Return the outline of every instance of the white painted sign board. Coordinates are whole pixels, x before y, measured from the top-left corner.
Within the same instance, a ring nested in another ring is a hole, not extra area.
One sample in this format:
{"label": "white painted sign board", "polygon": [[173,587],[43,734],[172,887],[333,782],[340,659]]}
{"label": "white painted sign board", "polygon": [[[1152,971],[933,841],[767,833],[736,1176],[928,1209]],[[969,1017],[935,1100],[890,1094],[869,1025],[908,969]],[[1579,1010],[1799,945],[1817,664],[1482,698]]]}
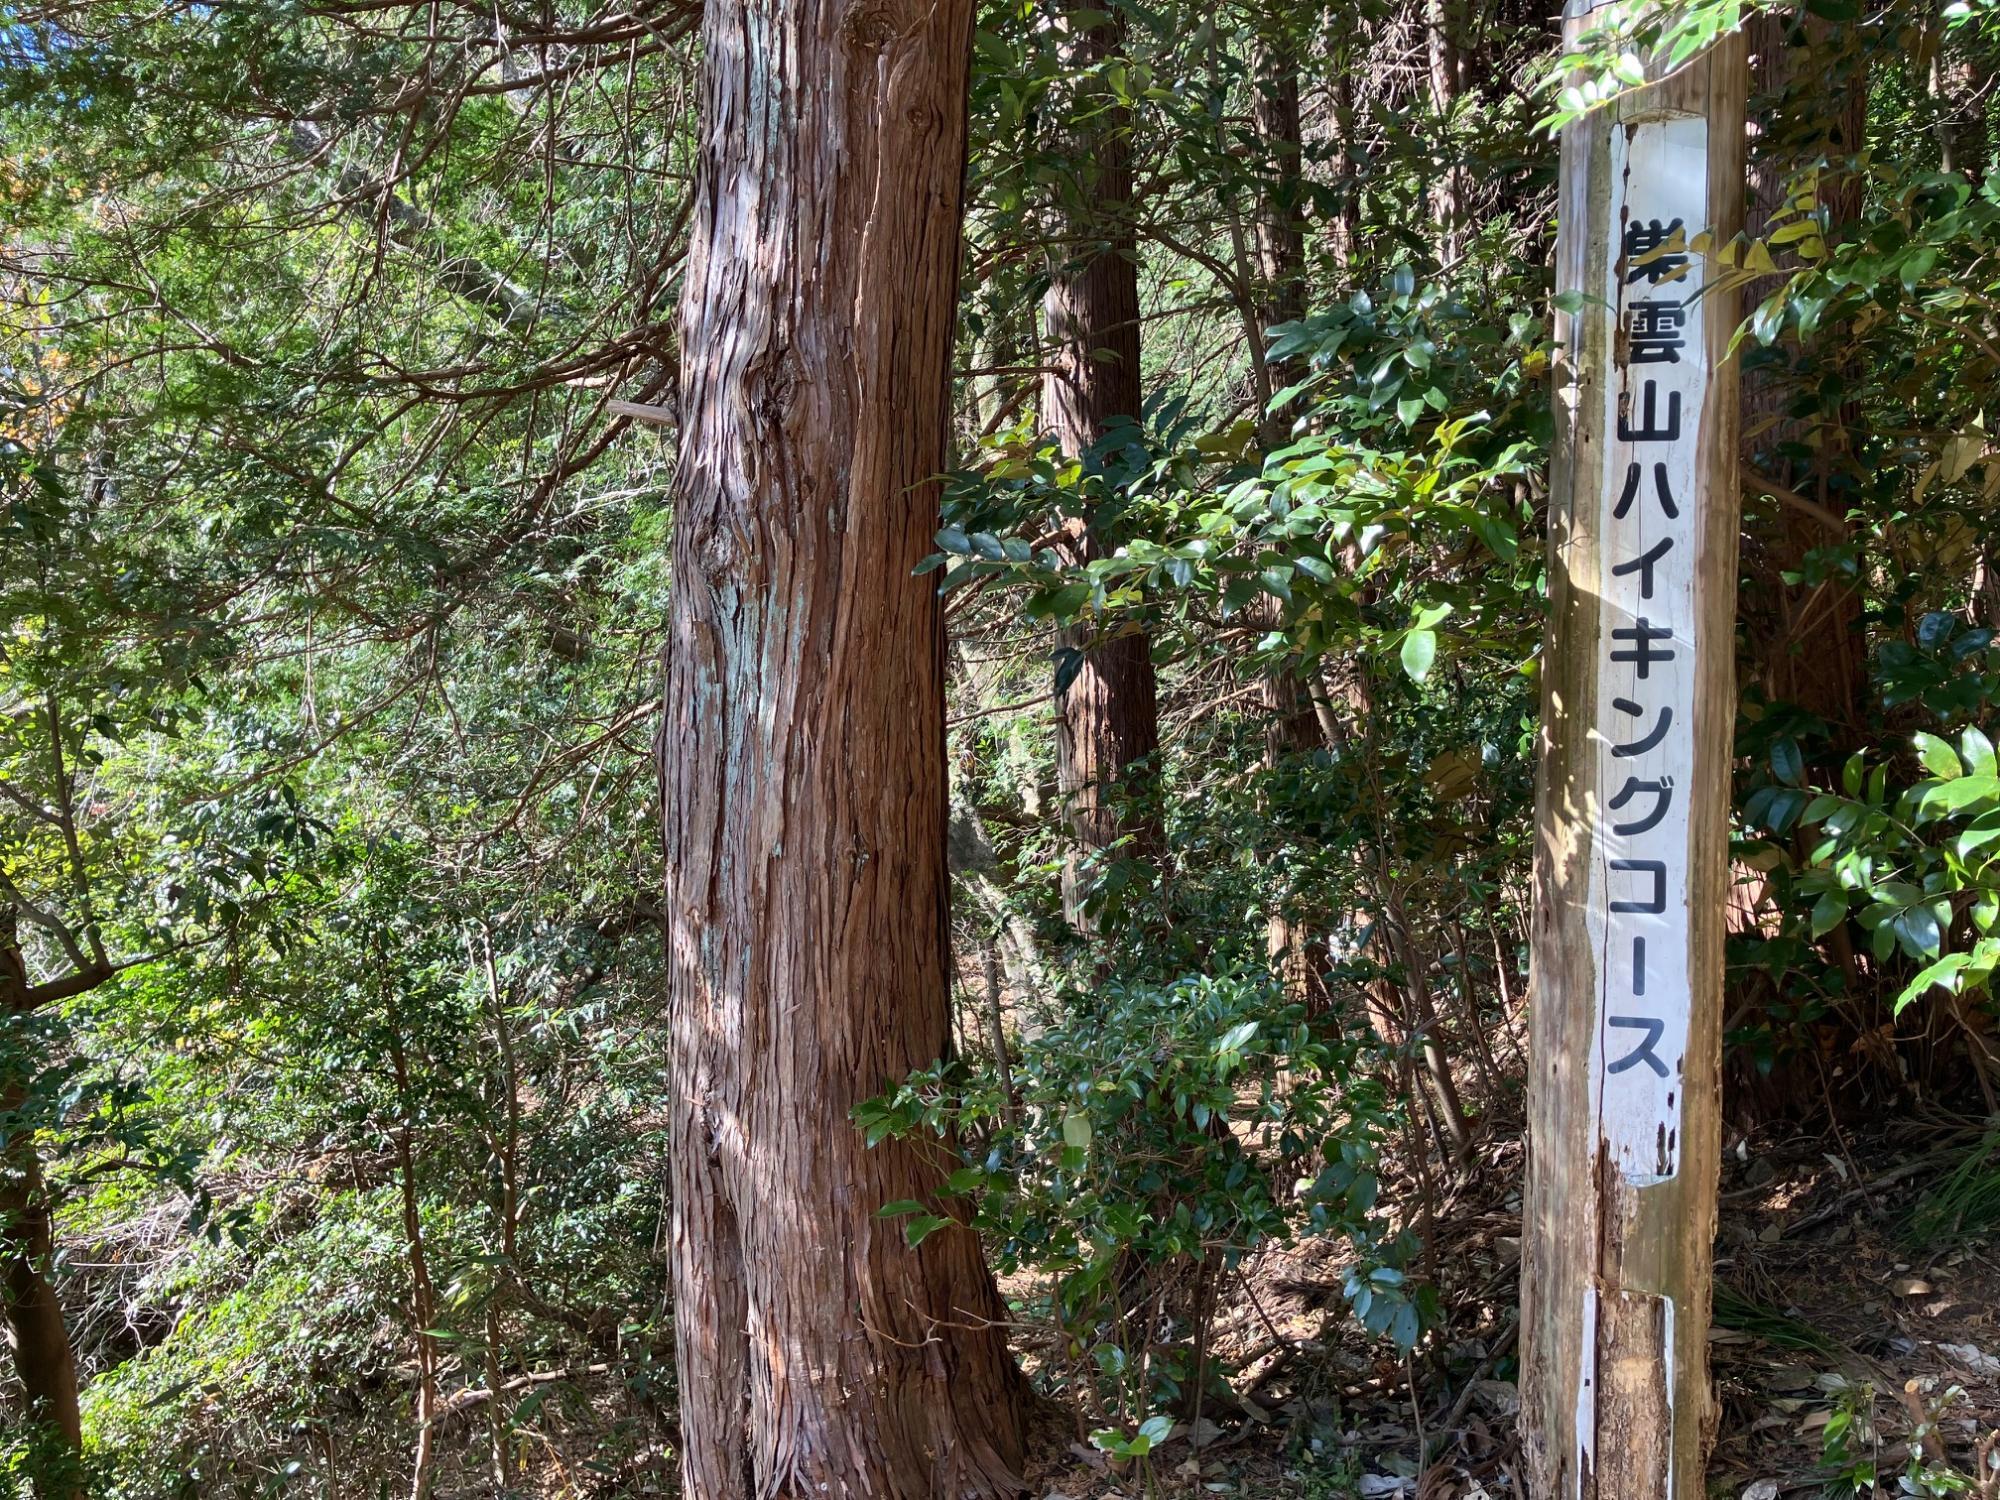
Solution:
{"label": "white painted sign board", "polygon": [[1679,1171],[1684,1065],[1691,1009],[1689,933],[1689,815],[1697,651],[1732,647],[1697,639],[1694,580],[1705,495],[1698,444],[1708,377],[1702,301],[1703,261],[1688,245],[1706,227],[1709,126],[1699,117],[1665,116],[1614,125],[1612,230],[1619,238],[1602,296],[1616,316],[1597,512],[1600,558],[1596,829],[1588,918],[1600,978],[1591,1072],[1594,1110],[1613,1163],[1626,1181],[1639,1186],[1667,1180]]}

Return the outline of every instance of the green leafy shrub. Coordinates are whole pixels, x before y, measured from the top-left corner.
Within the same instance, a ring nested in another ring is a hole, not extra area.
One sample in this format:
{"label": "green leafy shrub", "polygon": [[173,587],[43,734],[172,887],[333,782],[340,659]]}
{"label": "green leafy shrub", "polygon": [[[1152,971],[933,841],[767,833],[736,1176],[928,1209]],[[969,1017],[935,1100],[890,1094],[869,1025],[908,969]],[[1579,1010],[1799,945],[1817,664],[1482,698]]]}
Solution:
{"label": "green leafy shrub", "polygon": [[[1994,671],[1993,631],[1968,627],[1948,612],[1932,612],[1919,619],[1910,640],[1885,642],[1871,667],[1884,712],[1928,727],[1892,731],[1896,739],[1852,751],[1841,766],[1838,787],[1819,784],[1812,764],[1828,765],[1824,727],[1781,705],[1747,726],[1738,744],[1758,765],[1741,809],[1755,836],[1739,845],[1738,855],[1767,872],[1783,926],[1760,941],[1762,964],[1795,991],[1818,989],[1791,1014],[1794,1021],[1809,1021],[1830,1005],[1862,1004],[1850,1019],[1867,1028],[1898,1016],[1927,995],[1949,995],[1946,1019],[1974,1033],[1986,1029],[1978,1009],[1990,1005],[1993,974],[2000,965],[2000,763],[1986,728],[2000,702],[2000,674]],[[1866,955],[1868,988],[1856,994],[1851,978],[1816,955],[1815,945],[1842,938]],[[1864,1002],[1878,985],[1883,998],[1880,1020]]]}
{"label": "green leafy shrub", "polygon": [[311,1226],[289,1233],[272,1204],[250,1248],[212,1246],[178,1259],[143,1290],[148,1299],[186,1307],[165,1339],[93,1380],[85,1395],[87,1441],[119,1477],[110,1500],[176,1500],[196,1496],[252,1495],[321,1460],[312,1437],[335,1416],[387,1436],[395,1434],[409,1393],[394,1376],[406,1288],[395,1193],[383,1188],[330,1197]]}
{"label": "green leafy shrub", "polygon": [[970,1226],[984,1233],[1002,1276],[1027,1275],[1035,1290],[1015,1296],[1016,1305],[1049,1327],[1045,1373],[1053,1384],[1088,1384],[1102,1416],[1134,1423],[1190,1392],[1202,1354],[1204,1311],[1217,1285],[1259,1246],[1309,1233],[1348,1235],[1361,1257],[1347,1284],[1356,1313],[1369,1328],[1410,1346],[1424,1327],[1429,1297],[1403,1279],[1412,1244],[1377,1215],[1377,1152],[1391,1120],[1365,1044],[1287,1000],[1267,976],[1223,972],[1156,985],[1113,981],[1065,999],[1064,1023],[1027,1040],[1012,1065],[1013,1098],[990,1067],[962,1057],[920,1072],[855,1112],[871,1143],[892,1135],[934,1137],[956,1156],[945,1203],[887,1203],[879,1212],[902,1219],[909,1242]]}
{"label": "green leafy shrub", "polygon": [[[1810,897],[1812,933],[1822,936],[1852,917],[1866,934],[1877,963],[1898,956],[1923,964],[1895,999],[1898,1013],[1934,986],[1964,994],[1987,990],[2000,959],[2000,862],[2000,768],[1991,739],[1977,726],[1966,726],[1953,743],[1925,730],[1913,735],[1910,747],[1927,775],[1896,791],[1890,781],[1891,764],[1858,752],[1845,764],[1841,792],[1796,793],[1798,823],[1821,832],[1797,885],[1801,899]],[[1765,814],[1794,789],[1766,788]]]}

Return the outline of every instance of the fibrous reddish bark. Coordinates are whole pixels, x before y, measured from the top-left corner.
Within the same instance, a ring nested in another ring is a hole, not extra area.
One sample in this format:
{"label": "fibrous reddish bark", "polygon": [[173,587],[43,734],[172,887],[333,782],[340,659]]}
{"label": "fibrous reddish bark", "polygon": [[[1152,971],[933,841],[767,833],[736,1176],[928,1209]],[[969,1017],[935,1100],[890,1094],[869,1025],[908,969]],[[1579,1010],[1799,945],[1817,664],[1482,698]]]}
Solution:
{"label": "fibrous reddish bark", "polygon": [[[1086,109],[1091,123],[1077,130],[1071,144],[1086,208],[1074,213],[1056,257],[1044,303],[1045,333],[1055,348],[1043,387],[1043,418],[1066,454],[1082,455],[1102,442],[1117,420],[1138,418],[1142,402],[1137,248],[1131,221],[1132,180],[1127,113],[1094,100]],[[1060,698],[1057,726],[1058,781],[1077,843],[1085,854],[1105,849],[1130,833],[1144,850],[1157,840],[1152,818],[1122,805],[1136,767],[1158,751],[1157,684],[1147,634],[1133,627],[1103,637],[1083,627],[1068,632],[1065,643],[1083,652],[1082,665]],[[1078,4],[1067,21],[1066,61],[1080,73],[1117,54],[1122,23]],[[1074,925],[1087,926],[1081,906],[1082,884],[1074,861],[1064,881],[1066,912]],[[1069,547],[1073,562],[1087,562],[1105,543],[1087,519]]]}
{"label": "fibrous reddish bark", "polygon": [[942,1176],[934,1157],[893,1139],[866,1150],[849,1111],[889,1082],[939,1057],[949,1046],[943,626],[935,586],[912,571],[932,549],[948,427],[970,0],[843,0],[814,8],[755,0],[707,11],[699,199],[682,314],[681,439],[662,761],[675,1088],[672,1174],[684,1489],[691,1500],[840,1496],[911,1500],[1015,1494],[1021,1454],[1016,1372],[997,1326],[1001,1308],[974,1234],[945,1228],[911,1248],[885,1203],[936,1199]]}
{"label": "fibrous reddish bark", "polygon": [[1268,181],[1261,187],[1256,216],[1260,315],[1266,327],[1301,318],[1304,308],[1303,141],[1299,98],[1298,49],[1277,17],[1265,17],[1252,46],[1252,118],[1255,134],[1267,157]]}
{"label": "fibrous reddish bark", "polygon": [[[1260,185],[1256,207],[1257,284],[1256,297],[1260,340],[1269,328],[1298,320],[1305,310],[1304,159],[1297,59],[1301,50],[1280,12],[1261,15],[1252,47],[1252,124],[1264,157],[1265,180]],[[1298,356],[1276,362],[1260,351],[1259,363],[1274,396],[1293,385],[1305,371]],[[1261,416],[1266,445],[1278,445],[1288,434],[1290,419],[1286,413],[1267,409]]]}

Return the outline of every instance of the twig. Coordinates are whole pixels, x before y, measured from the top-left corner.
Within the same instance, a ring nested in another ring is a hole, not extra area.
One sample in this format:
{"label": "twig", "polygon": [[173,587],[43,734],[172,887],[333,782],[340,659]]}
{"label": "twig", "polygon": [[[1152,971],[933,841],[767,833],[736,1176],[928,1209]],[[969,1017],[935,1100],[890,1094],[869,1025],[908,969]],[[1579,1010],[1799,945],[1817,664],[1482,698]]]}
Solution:
{"label": "twig", "polygon": [[673,407],[614,399],[607,403],[607,409],[611,414],[626,417],[636,421],[663,426],[674,426],[678,424],[678,413]]}
{"label": "twig", "polygon": [[1841,536],[1847,535],[1850,529],[1847,521],[1818,503],[1772,480],[1745,463],[1741,468],[1742,477],[1750,486],[1811,517]]}
{"label": "twig", "polygon": [[1495,1340],[1487,1355],[1474,1372],[1440,1424],[1440,1430],[1449,1430],[1456,1427],[1464,1417],[1475,1394],[1477,1386],[1512,1348],[1519,1332],[1519,1324],[1517,1319],[1510,1323]]}

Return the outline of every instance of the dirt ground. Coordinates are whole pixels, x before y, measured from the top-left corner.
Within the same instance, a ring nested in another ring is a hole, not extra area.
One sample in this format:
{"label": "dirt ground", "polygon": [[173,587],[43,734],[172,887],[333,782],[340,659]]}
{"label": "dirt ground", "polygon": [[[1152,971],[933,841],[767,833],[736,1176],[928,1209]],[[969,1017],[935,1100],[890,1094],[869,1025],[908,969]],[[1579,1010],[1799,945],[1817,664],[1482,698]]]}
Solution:
{"label": "dirt ground", "polygon": [[[1748,1500],[1806,1496],[1983,1494],[1973,1482],[1979,1441],[2000,1424],[2000,1143],[1974,1121],[1940,1119],[1816,1137],[1732,1139],[1723,1170],[1712,1366],[1723,1417],[1710,1473],[1710,1494]],[[1488,1149],[1438,1205],[1434,1263],[1448,1325],[1409,1365],[1366,1336],[1341,1305],[1341,1247],[1323,1244],[1268,1250],[1250,1267],[1245,1296],[1222,1312],[1214,1348],[1243,1404],[1180,1426],[1145,1471],[1112,1467],[1059,1418],[1048,1424],[1033,1475],[1037,1500],[1137,1500],[1150,1494],[1308,1500],[1516,1500],[1527,1493],[1517,1471],[1514,1309],[1518,1283],[1520,1147],[1514,1142]]]}

